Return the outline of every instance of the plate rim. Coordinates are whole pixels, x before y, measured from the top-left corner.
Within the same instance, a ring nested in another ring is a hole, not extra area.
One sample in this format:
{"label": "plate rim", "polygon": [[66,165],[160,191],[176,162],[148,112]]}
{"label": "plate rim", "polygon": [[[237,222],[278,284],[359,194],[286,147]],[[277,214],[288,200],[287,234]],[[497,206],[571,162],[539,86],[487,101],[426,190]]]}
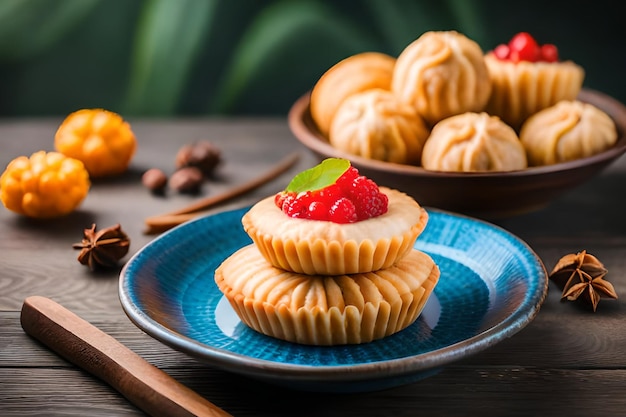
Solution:
{"label": "plate rim", "polygon": [[[130,321],[153,338],[175,349],[221,369],[263,379],[275,377],[289,377],[292,381],[322,382],[331,376],[333,382],[350,382],[392,378],[429,371],[442,367],[462,358],[475,354],[517,333],[535,318],[547,296],[548,286],[548,276],[544,263],[531,247],[523,240],[504,228],[484,220],[453,212],[436,208],[425,207],[427,211],[478,223],[485,227],[491,228],[520,244],[532,258],[538,268],[537,285],[534,293],[524,292],[524,300],[512,314],[496,324],[470,337],[434,350],[410,356],[379,361],[347,365],[312,365],[278,362],[254,357],[205,344],[195,339],[177,332],[157,322],[134,303],[125,289],[128,283],[127,274],[130,267],[150,247],[180,231],[208,218],[248,210],[250,205],[203,216],[181,224],[160,235],[139,249],[124,265],[119,275],[118,294],[123,309]],[[383,375],[372,375],[380,372],[383,367],[385,371]]]}

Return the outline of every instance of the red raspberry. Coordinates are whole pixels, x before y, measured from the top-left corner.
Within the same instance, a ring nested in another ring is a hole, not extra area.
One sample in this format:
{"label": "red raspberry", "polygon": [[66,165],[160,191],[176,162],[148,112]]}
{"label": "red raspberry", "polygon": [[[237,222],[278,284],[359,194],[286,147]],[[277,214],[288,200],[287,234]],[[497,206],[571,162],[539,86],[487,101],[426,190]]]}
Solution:
{"label": "red raspberry", "polygon": [[364,176],[360,176],[356,168],[350,167],[335,183],[319,190],[302,192],[297,195],[293,192],[280,192],[275,197],[275,204],[284,212],[291,217],[315,220],[327,220],[339,223],[349,223],[363,220],[383,214],[387,211],[388,200],[386,195],[382,194],[375,182]]}
{"label": "red raspberry", "polygon": [[329,211],[329,220],[333,222],[342,224],[345,223],[351,223],[357,221],[357,216],[355,207],[353,203],[347,198],[344,197],[337,200],[331,207]]}
{"label": "red raspberry", "polygon": [[375,217],[386,212],[386,196],[382,197],[378,187],[374,181],[362,176],[354,180],[351,195],[351,199],[354,203],[356,208],[356,213],[359,220],[364,220],[373,217]]}
{"label": "red raspberry", "polygon": [[350,195],[354,198],[358,198],[363,195],[371,195],[377,193],[379,190],[378,185],[372,180],[368,178],[363,176],[359,176],[352,181],[352,186],[350,190]]}
{"label": "red raspberry", "polygon": [[379,193],[371,201],[370,209],[369,213],[369,217],[376,217],[386,213],[388,210],[388,196],[383,193]]}

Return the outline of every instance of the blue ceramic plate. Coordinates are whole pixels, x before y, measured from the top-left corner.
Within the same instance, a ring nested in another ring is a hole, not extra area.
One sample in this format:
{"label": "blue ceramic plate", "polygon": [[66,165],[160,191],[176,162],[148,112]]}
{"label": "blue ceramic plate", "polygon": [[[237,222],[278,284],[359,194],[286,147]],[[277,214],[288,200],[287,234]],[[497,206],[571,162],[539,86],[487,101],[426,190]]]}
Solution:
{"label": "blue ceramic plate", "polygon": [[234,251],[252,242],[240,225],[245,208],[198,219],[179,226],[162,235],[137,252],[127,263],[121,273],[119,286],[121,303],[128,317],[149,335],[174,348],[222,369],[297,389],[321,391],[362,391],[382,389],[413,382],[435,372],[445,365],[480,351],[516,333],[533,319],[546,295],[548,278],[541,260],[524,242],[502,229],[485,222],[441,211],[429,210],[430,218],[424,233],[417,239],[415,247],[429,254],[440,267],[441,277],[422,314],[413,325],[392,336],[362,345],[327,347],[305,346],[282,341],[259,334],[241,323],[214,283],[213,274],[217,266]]}

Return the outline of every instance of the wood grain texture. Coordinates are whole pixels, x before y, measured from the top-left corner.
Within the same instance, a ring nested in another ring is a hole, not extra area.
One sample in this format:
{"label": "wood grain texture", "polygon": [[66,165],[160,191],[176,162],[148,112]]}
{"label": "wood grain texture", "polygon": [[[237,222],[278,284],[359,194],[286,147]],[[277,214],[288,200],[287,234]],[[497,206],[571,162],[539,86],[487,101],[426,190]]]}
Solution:
{"label": "wood grain texture", "polygon": [[[451,366],[442,372],[423,381],[390,390],[366,394],[331,394],[294,392],[261,384],[227,373],[181,369],[169,373],[176,378],[236,416],[247,417],[336,417],[349,415],[370,416],[413,416],[417,415],[458,416],[478,415],[493,416],[527,416],[552,415],[583,416],[612,416],[623,415],[624,399],[618,395],[610,395],[626,389],[626,370],[547,370],[534,368],[506,367],[491,368]],[[41,415],[44,409],[47,416],[140,416],[145,414],[135,409],[107,385],[76,369],[35,368],[27,370],[12,370],[0,383],[3,400],[0,404],[0,411],[4,417],[15,417],[27,415]],[[25,397],[24,393],[32,390],[33,378],[37,380],[38,394]]]}
{"label": "wood grain texture", "polygon": [[[493,222],[525,240],[550,269],[561,256],[584,249],[600,258],[609,271],[607,276],[621,297],[617,300],[601,300],[596,314],[575,303],[560,301],[559,290],[551,284],[546,301],[534,321],[516,335],[480,353],[453,364],[435,376],[410,385],[373,393],[337,395],[295,392],[219,370],[159,343],[132,324],[121,309],[117,292],[119,269],[94,273],[78,263],[71,244],[82,239],[82,230],[95,222],[103,228],[119,222],[131,238],[131,251],[125,260],[154,238],[143,233],[143,220],[150,215],[174,211],[187,205],[197,197],[172,193],[156,197],[140,186],[141,172],[154,166],[172,173],[175,153],[181,145],[200,138],[213,141],[223,150],[224,160],[216,178],[205,184],[201,197],[220,192],[265,171],[283,156],[300,149],[283,119],[189,119],[172,121],[143,120],[131,121],[140,143],[129,173],[119,178],[94,182],[88,197],[78,211],[65,218],[49,222],[24,219],[0,207],[0,416],[140,416],[145,414],[103,382],[61,358],[25,333],[20,325],[20,309],[25,298],[36,294],[49,297],[121,342],[138,355],[234,416],[396,416],[439,415],[444,416],[623,415],[626,411],[626,356],[623,348],[626,344],[626,221],[622,212],[625,205],[626,161],[623,157],[601,175],[558,199],[543,210]],[[15,156],[52,148],[51,138],[61,119],[27,119],[16,121],[0,119],[1,167]],[[250,204],[283,188],[294,173],[312,165],[316,158],[304,152],[297,166],[280,178],[215,210],[221,210]],[[303,404],[295,412],[292,404]]]}
{"label": "wood grain texture", "polygon": [[204,398],[180,383],[158,368],[149,363],[115,339],[50,299],[39,296],[30,296],[24,301],[20,317],[20,322],[25,332],[45,345],[60,356],[106,382],[118,391],[132,403],[152,416],[179,417],[193,416],[226,417],[231,416]]}

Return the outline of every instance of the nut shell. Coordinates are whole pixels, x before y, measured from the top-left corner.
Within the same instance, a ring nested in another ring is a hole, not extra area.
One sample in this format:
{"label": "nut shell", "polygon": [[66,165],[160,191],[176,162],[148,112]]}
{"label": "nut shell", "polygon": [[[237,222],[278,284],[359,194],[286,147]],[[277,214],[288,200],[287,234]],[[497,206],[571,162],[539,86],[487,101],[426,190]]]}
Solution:
{"label": "nut shell", "polygon": [[176,191],[183,193],[197,193],[202,185],[204,178],[203,174],[197,167],[184,167],[173,173],[169,180],[169,186]]}
{"label": "nut shell", "polygon": [[215,169],[221,161],[221,151],[212,143],[208,141],[199,141],[194,143],[185,145],[178,150],[175,160],[175,165],[177,169],[188,167],[195,167],[201,170],[204,175],[208,177],[212,175]]}
{"label": "nut shell", "polygon": [[148,189],[154,192],[158,192],[163,191],[167,184],[168,179],[165,173],[161,170],[157,168],[151,168],[145,172],[142,176],[142,184]]}

